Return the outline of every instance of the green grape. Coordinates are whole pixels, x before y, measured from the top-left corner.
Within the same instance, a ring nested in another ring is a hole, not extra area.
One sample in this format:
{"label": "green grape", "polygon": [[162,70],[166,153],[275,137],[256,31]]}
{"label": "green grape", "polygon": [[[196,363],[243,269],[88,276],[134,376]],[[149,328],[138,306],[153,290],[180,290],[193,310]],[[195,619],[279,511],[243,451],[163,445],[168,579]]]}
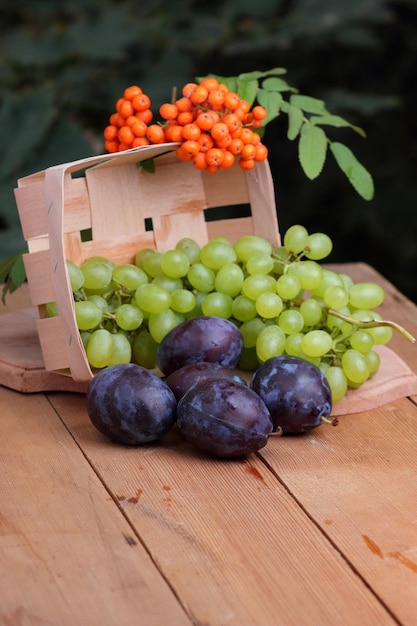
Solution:
{"label": "green grape", "polygon": [[322,267],[322,280],[320,284],[317,288],[311,290],[314,295],[322,298],[327,288],[333,285],[343,287],[344,285],[342,278],[335,272]]}
{"label": "green grape", "polygon": [[371,349],[368,353],[364,354],[369,368],[370,373],[370,377],[376,374],[379,369],[381,360],[380,356],[376,351]]}
{"label": "green grape", "polygon": [[365,354],[371,350],[374,344],[374,340],[371,334],[367,330],[358,329],[352,333],[349,339],[351,347],[359,352]]}
{"label": "green grape", "polygon": [[307,249],[305,255],[308,259],[315,260],[320,260],[326,258],[331,253],[333,246],[332,240],[326,233],[312,233],[308,238]]}
{"label": "green grape", "polygon": [[166,276],[173,278],[180,278],[186,276],[190,266],[189,260],[186,254],[180,250],[175,249],[173,250],[169,250],[163,253],[160,262],[161,269]]}
{"label": "green grape", "polygon": [[146,273],[149,276],[153,278],[163,273],[161,267],[161,263],[162,253],[158,251],[154,250],[149,253],[144,254],[142,260],[142,268]]}
{"label": "green grape", "polygon": [[138,329],[141,325],[143,321],[143,313],[138,307],[134,305],[129,303],[125,303],[116,308],[115,313],[115,319],[117,324],[121,329],[126,331],[130,331]]}
{"label": "green grape", "polygon": [[85,350],[87,345],[89,339],[91,336],[92,332],[90,331],[80,331],[80,337]]}
{"label": "green grape", "polygon": [[227,319],[231,317],[233,300],[230,296],[224,293],[216,292],[208,293],[201,304],[201,308],[203,315],[221,317]]}
{"label": "green grape", "polygon": [[149,318],[148,327],[152,338],[158,343],[160,343],[164,337],[168,334],[168,332],[174,328],[182,321],[172,309],[168,309],[158,313],[152,313]]}
{"label": "green grape", "polygon": [[88,300],[78,301],[74,303],[75,314],[78,330],[88,330],[96,328],[101,322],[103,318],[103,311],[95,303]]}
{"label": "green grape", "polygon": [[58,312],[57,303],[54,301],[50,302],[45,304],[46,311],[49,317],[56,317],[60,314]]}
{"label": "green grape", "polygon": [[251,348],[243,348],[239,362],[237,367],[241,370],[245,371],[252,372],[259,366],[259,362],[256,351],[256,347]]}
{"label": "green grape", "polygon": [[295,309],[286,309],[279,315],[278,322],[278,326],[284,331],[286,335],[300,333],[304,327],[304,319],[302,315],[299,310]]}
{"label": "green grape", "polygon": [[78,265],[69,260],[66,260],[66,265],[68,273],[69,281],[70,281],[71,289],[74,292],[78,291],[83,286],[84,282],[84,275],[82,271]]}
{"label": "green grape", "polygon": [[194,310],[197,302],[196,297],[194,293],[186,289],[181,288],[179,289],[175,289],[171,294],[171,307],[175,312],[182,313],[188,313]]}
{"label": "green grape", "polygon": [[215,240],[211,240],[200,249],[200,260],[205,266],[213,270],[218,270],[227,263],[233,263],[237,258],[234,249],[230,243],[226,243],[222,240],[217,241]]}
{"label": "green grape", "polygon": [[214,287],[216,291],[224,293],[233,298],[240,294],[244,278],[244,273],[240,266],[235,263],[225,263],[218,271],[215,277]]}
{"label": "green grape", "polygon": [[192,265],[191,266],[188,272],[187,277],[192,287],[199,291],[207,293],[211,292],[214,288],[215,278],[215,272],[211,269],[203,264],[198,262]]}
{"label": "green grape", "polygon": [[252,319],[245,322],[240,326],[240,330],[243,338],[245,348],[254,348],[256,345],[256,341],[258,336],[260,332],[266,325],[258,316]]}
{"label": "green grape", "polygon": [[339,274],[338,273],[339,278],[342,282],[342,285],[347,292],[349,292],[354,283],[351,277],[343,273]]}
{"label": "green grape", "polygon": [[102,368],[107,367],[111,360],[113,351],[113,336],[107,329],[96,329],[91,335],[86,346],[86,351],[88,362],[92,367],[101,369]]}
{"label": "green grape", "polygon": [[112,278],[116,283],[129,290],[136,290],[139,286],[148,282],[148,277],[145,271],[135,265],[126,263],[117,266],[113,269]]}
{"label": "green grape", "polygon": [[150,248],[143,248],[135,255],[135,259],[134,264],[141,269],[145,270],[144,266],[144,262],[145,258],[151,255],[155,252],[155,250]]}
{"label": "green grape", "polygon": [[259,316],[268,319],[276,318],[281,312],[283,307],[283,303],[281,297],[277,293],[269,292],[265,292],[260,294],[256,300],[255,307],[256,305],[256,311]]}
{"label": "green grape", "polygon": [[265,239],[255,235],[246,235],[239,238],[234,245],[234,249],[238,260],[246,264],[250,258],[260,254],[267,255],[271,255],[272,251],[272,245]]}
{"label": "green grape", "polygon": [[333,342],[332,338],[326,331],[317,329],[319,330],[311,330],[304,335],[302,343],[302,349],[305,354],[310,357],[320,357],[328,353],[331,348],[332,348]]}
{"label": "green grape", "polygon": [[[343,334],[351,332],[353,328],[352,324],[351,324],[332,314],[327,315],[326,325],[329,330],[337,329]],[[351,314],[349,307],[342,307],[338,312],[350,316]]]}
{"label": "green grape", "polygon": [[303,355],[302,346],[302,341],[305,334],[298,332],[287,336],[285,343],[284,352],[289,355],[301,357]]}
{"label": "green grape", "polygon": [[276,293],[276,281],[274,277],[270,275],[260,274],[247,276],[244,280],[242,286],[242,293],[249,298],[256,301],[260,294],[266,292],[271,292]]}
{"label": "green grape", "polygon": [[103,262],[91,260],[86,260],[80,267],[84,277],[84,288],[88,290],[100,290],[108,288],[112,279],[112,269]]}
{"label": "green grape", "polygon": [[[373,339],[375,345],[384,345],[388,343],[392,339],[393,331],[391,327],[385,326],[379,326],[366,329],[371,335]],[[382,321],[381,315],[375,311],[371,312],[371,317],[376,321]]]}
{"label": "green grape", "polygon": [[285,273],[291,254],[283,247],[275,248],[272,254],[272,258],[274,262],[273,273],[277,275],[281,275]]}
{"label": "green grape", "polygon": [[121,333],[112,333],[113,347],[112,354],[108,366],[125,363],[129,363],[131,361],[132,353],[132,349],[131,344],[128,338],[125,334]]}
{"label": "green grape", "polygon": [[245,322],[255,317],[257,313],[256,308],[256,303],[242,294],[236,297],[233,301],[232,306],[232,314],[234,318],[240,322]]}
{"label": "green grape", "polygon": [[319,300],[315,297],[311,297],[304,300],[300,305],[299,310],[304,320],[305,326],[314,326],[320,322],[323,316],[323,309],[321,304]]}
{"label": "green grape", "polygon": [[292,300],[296,298],[300,295],[301,289],[301,285],[299,280],[296,275],[288,273],[282,275],[277,279],[276,286],[276,290],[278,294],[282,299],[287,300]]}
{"label": "green grape", "polygon": [[107,257],[100,255],[94,255],[90,257],[89,257],[86,262],[97,262],[105,265],[108,267],[112,270],[116,267],[116,263]]}
{"label": "green grape", "polygon": [[304,226],[298,225],[292,225],[286,232],[284,236],[283,243],[286,250],[296,255],[300,253],[307,247],[309,240],[309,235],[307,230]]}
{"label": "green grape", "polygon": [[200,259],[200,247],[196,241],[191,238],[185,237],[177,242],[175,249],[182,251],[187,257],[189,261],[190,265],[199,261]]}
{"label": "green grape", "polygon": [[165,289],[156,284],[150,283],[142,285],[136,290],[134,298],[137,305],[143,311],[150,313],[159,313],[169,308],[171,303],[171,294]]}
{"label": "green grape", "polygon": [[341,361],[342,368],[348,380],[355,384],[361,384],[368,379],[370,372],[368,362],[365,356],[356,350],[348,349],[343,354]]}
{"label": "green grape", "polygon": [[326,379],[329,385],[332,395],[332,401],[336,402],[342,399],[345,395],[347,391],[348,386],[348,382],[345,374],[342,367],[336,366],[329,366],[324,373]]}
{"label": "green grape", "polygon": [[319,288],[323,279],[323,269],[317,262],[309,260],[304,261],[294,262],[288,268],[288,272],[291,274],[296,275],[300,282],[301,288],[313,292]]}
{"label": "green grape", "polygon": [[274,261],[270,254],[256,254],[247,260],[245,268],[248,274],[268,274],[273,271],[274,265]]}
{"label": "green grape", "polygon": [[134,336],[132,344],[132,359],[137,364],[148,369],[156,368],[158,344],[152,337],[148,329],[143,329]]}
{"label": "green grape", "polygon": [[357,283],[352,286],[349,292],[349,302],[350,306],[359,309],[372,309],[382,304],[385,294],[384,289],[379,285],[369,282],[360,282],[362,283]]}
{"label": "green grape", "polygon": [[325,291],[323,295],[323,300],[327,306],[334,310],[338,310],[342,308],[347,306],[349,301],[349,293],[342,287],[335,285],[330,285]]}
{"label": "green grape", "polygon": [[152,279],[151,283],[161,286],[169,292],[173,292],[178,289],[182,289],[184,285],[181,278],[174,278],[161,274]]}
{"label": "green grape", "polygon": [[110,307],[108,301],[102,296],[98,294],[90,294],[87,299],[88,301],[92,302],[98,306],[103,312],[108,311]]}
{"label": "green grape", "polygon": [[284,352],[286,336],[283,330],[276,325],[266,325],[259,333],[256,342],[256,351],[259,361],[263,362],[270,358],[281,354]]}

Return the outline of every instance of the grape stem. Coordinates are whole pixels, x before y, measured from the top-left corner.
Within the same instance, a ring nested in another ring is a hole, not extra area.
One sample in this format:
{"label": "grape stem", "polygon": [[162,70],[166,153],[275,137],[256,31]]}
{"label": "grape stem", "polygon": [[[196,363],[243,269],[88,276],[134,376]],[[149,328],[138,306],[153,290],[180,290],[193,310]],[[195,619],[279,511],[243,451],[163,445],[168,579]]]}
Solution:
{"label": "grape stem", "polygon": [[361,328],[373,328],[381,326],[387,326],[397,331],[401,334],[412,343],[416,341],[415,337],[410,333],[403,327],[397,323],[390,320],[379,320],[361,321],[354,318],[338,311],[332,309],[328,309],[329,314]]}

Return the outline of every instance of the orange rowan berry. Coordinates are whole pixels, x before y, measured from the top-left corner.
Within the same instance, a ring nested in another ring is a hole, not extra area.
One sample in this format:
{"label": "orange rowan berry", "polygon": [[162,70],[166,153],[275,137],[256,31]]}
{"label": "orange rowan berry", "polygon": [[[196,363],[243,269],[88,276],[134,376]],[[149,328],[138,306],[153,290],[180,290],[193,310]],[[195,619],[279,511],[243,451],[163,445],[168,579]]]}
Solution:
{"label": "orange rowan berry", "polygon": [[244,144],[248,144],[253,143],[254,132],[249,128],[243,128],[240,137],[242,140]]}
{"label": "orange rowan berry", "polygon": [[205,87],[208,91],[210,91],[218,88],[219,82],[215,77],[205,77],[200,81],[200,85]]}
{"label": "orange rowan berry", "polygon": [[208,166],[220,166],[224,158],[224,154],[222,150],[219,148],[213,147],[206,152],[206,161]]}
{"label": "orange rowan berry", "polygon": [[163,103],[160,107],[159,109],[159,113],[162,118],[166,120],[172,120],[176,118],[178,114],[178,110],[176,105],[171,103]]}
{"label": "orange rowan berry", "polygon": [[132,85],[134,86],[127,87],[124,91],[124,98],[128,100],[133,100],[134,98],[142,93],[142,89],[138,86],[136,85]]}
{"label": "orange rowan berry", "polygon": [[206,100],[208,95],[208,91],[204,86],[198,85],[193,92],[189,97],[192,103],[196,105],[201,104]]}
{"label": "orange rowan berry", "polygon": [[255,165],[255,160],[253,159],[244,159],[240,158],[238,162],[239,166],[244,170],[248,171],[253,169]]}
{"label": "orange rowan berry", "polygon": [[105,140],[109,141],[113,141],[117,139],[118,133],[118,127],[112,124],[107,126],[104,130],[104,136]]}
{"label": "orange rowan berry", "polygon": [[119,114],[121,113],[113,113],[110,117],[109,122],[110,120],[110,124],[114,125],[120,128],[121,126],[125,125],[125,121],[124,117]]}
{"label": "orange rowan berry", "polygon": [[252,112],[253,118],[257,120],[263,120],[267,116],[267,112],[266,108],[260,105],[257,105],[253,107]]}
{"label": "orange rowan berry", "polygon": [[263,161],[267,159],[268,155],[268,150],[267,148],[264,144],[260,143],[255,147],[255,153],[254,160],[260,162],[258,161]]}
{"label": "orange rowan berry", "polygon": [[123,116],[125,119],[134,114],[134,109],[131,101],[123,99],[118,109],[119,114]]}
{"label": "orange rowan berry", "polygon": [[229,88],[226,84],[219,82],[218,87],[218,89],[224,93],[225,93],[229,92]]}
{"label": "orange rowan berry", "polygon": [[197,116],[195,121],[201,130],[210,130],[214,124],[216,122],[215,121],[214,117],[210,111],[204,111],[206,112],[199,113]]}
{"label": "orange rowan berry", "polygon": [[219,170],[220,166],[216,165],[207,165],[205,169],[205,173],[206,172],[210,174],[215,173]]}
{"label": "orange rowan berry", "polygon": [[252,128],[260,128],[263,124],[263,120],[258,120],[254,119],[251,124]]}
{"label": "orange rowan berry", "polygon": [[150,108],[151,104],[151,101],[148,95],[144,93],[143,93],[139,95],[138,95],[133,99],[132,104],[134,110],[137,111],[145,111],[145,110]]}
{"label": "orange rowan berry", "polygon": [[253,132],[252,143],[255,147],[256,146],[261,142],[261,137],[257,132]]}
{"label": "orange rowan berry", "polygon": [[124,101],[124,99],[125,98],[121,97],[117,99],[115,107],[117,112],[119,112],[120,107]]}
{"label": "orange rowan berry", "polygon": [[244,145],[241,152],[241,158],[245,160],[253,160],[255,156],[256,152],[256,150],[255,145],[247,143],[249,144],[244,144]]}
{"label": "orange rowan berry", "polygon": [[144,121],[137,119],[139,118],[135,118],[136,121],[132,124],[131,129],[135,137],[144,137],[146,134],[147,126]]}
{"label": "orange rowan berry", "polygon": [[239,106],[233,111],[234,115],[236,115],[241,122],[243,122],[245,118],[246,114],[246,112]]}
{"label": "orange rowan berry", "polygon": [[119,143],[118,152],[129,150],[132,146],[131,144]]}
{"label": "orange rowan berry", "polygon": [[182,127],[182,135],[183,139],[188,140],[192,140],[197,141],[201,134],[201,130],[197,124],[192,122],[187,124]]}
{"label": "orange rowan berry", "polygon": [[236,109],[240,106],[240,99],[236,92],[230,91],[225,94],[224,103],[225,108],[226,108],[232,111]]}
{"label": "orange rowan berry", "polygon": [[183,144],[182,144],[176,148],[176,157],[183,161],[187,161],[191,160],[192,157],[187,153],[187,151],[183,149]]}
{"label": "orange rowan berry", "polygon": [[135,116],[137,115],[131,115],[125,119],[124,125],[130,126],[131,127],[134,123],[138,121],[138,118]]}
{"label": "orange rowan berry", "polygon": [[225,95],[224,92],[219,89],[214,89],[209,92],[207,98],[208,103],[213,107],[216,106],[223,106],[224,100]]}
{"label": "orange rowan berry", "polygon": [[135,115],[136,115],[136,117],[143,121],[147,124],[150,124],[153,118],[153,114],[152,110],[149,108],[147,109],[142,110],[144,111],[137,111]]}
{"label": "orange rowan berry", "polygon": [[241,128],[241,122],[238,117],[233,113],[229,113],[224,116],[223,121],[228,126],[230,134]]}
{"label": "orange rowan berry", "polygon": [[125,125],[120,128],[118,132],[118,138],[121,144],[126,144],[124,145],[130,146],[135,136],[130,127]]}
{"label": "orange rowan berry", "polygon": [[112,153],[118,152],[119,148],[119,142],[116,138],[116,140],[106,140],[104,143],[104,147],[107,152]]}
{"label": "orange rowan berry", "polygon": [[210,134],[206,133],[202,133],[198,139],[199,140],[197,140],[200,146],[200,151],[203,153],[207,152],[207,151],[213,147],[214,143],[214,142]]}
{"label": "orange rowan berry", "polygon": [[187,124],[192,123],[194,118],[192,112],[190,111],[184,111],[179,113],[176,119],[177,123],[183,126]]}
{"label": "orange rowan berry", "polygon": [[145,145],[149,145],[150,142],[149,141],[146,137],[135,137],[132,143],[132,147],[140,147]]}
{"label": "orange rowan berry", "polygon": [[157,124],[151,124],[153,125],[148,126],[146,132],[146,136],[150,142],[150,143],[154,144],[163,143],[165,138],[164,133],[164,132],[161,126]]}
{"label": "orange rowan berry", "polygon": [[182,89],[182,95],[186,97],[186,98],[190,98],[191,94],[194,93],[195,89],[198,87],[197,83],[190,82],[185,84]]}
{"label": "orange rowan berry", "polygon": [[222,160],[221,167],[223,168],[227,168],[225,169],[232,167],[235,161],[235,156],[227,149],[223,151],[224,155],[223,162]]}
{"label": "orange rowan berry", "polygon": [[232,138],[232,140],[229,146],[228,145],[228,150],[234,155],[240,155],[244,146],[243,141],[239,138]]}
{"label": "orange rowan berry", "polygon": [[229,147],[232,141],[232,138],[230,134],[227,134],[226,136],[221,139],[216,140],[216,147],[220,147],[218,148],[224,149]]}
{"label": "orange rowan berry", "polygon": [[194,166],[195,167],[200,170],[204,170],[207,168],[207,164],[205,154],[205,153],[200,151],[192,157],[192,162]]}
{"label": "orange rowan berry", "polygon": [[181,145],[182,152],[188,155],[190,159],[197,154],[200,150],[200,146],[198,142],[194,140],[187,140]]}
{"label": "orange rowan berry", "polygon": [[164,127],[164,132],[166,140],[170,142],[179,142],[183,140],[182,133],[182,129],[184,128],[180,125],[175,123]]}
{"label": "orange rowan berry", "polygon": [[250,105],[248,101],[244,99],[241,99],[240,102],[240,107],[245,113],[249,112],[250,108]]}
{"label": "orange rowan berry", "polygon": [[227,125],[223,122],[216,122],[212,127],[210,132],[213,139],[216,140],[220,140],[229,135],[229,129]]}
{"label": "orange rowan berry", "polygon": [[178,112],[190,111],[193,105],[192,104],[191,100],[187,97],[183,96],[175,101],[175,104],[177,108]]}

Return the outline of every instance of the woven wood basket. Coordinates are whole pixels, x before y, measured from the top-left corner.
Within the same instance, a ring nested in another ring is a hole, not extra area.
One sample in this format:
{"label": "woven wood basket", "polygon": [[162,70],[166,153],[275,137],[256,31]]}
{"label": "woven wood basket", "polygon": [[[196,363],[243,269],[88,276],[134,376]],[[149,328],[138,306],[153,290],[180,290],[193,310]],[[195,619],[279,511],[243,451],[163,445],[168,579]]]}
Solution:
{"label": "woven wood basket", "polygon": [[[175,143],[142,147],[115,154],[100,155],[52,167],[18,180],[15,196],[23,233],[29,251],[24,260],[32,304],[39,307],[40,315],[37,328],[46,370],[71,376],[74,381],[88,382],[93,376],[76,324],[73,299],[65,263],[66,258],[80,264],[92,255],[103,255],[118,263],[133,262],[136,252],[145,247],[164,251],[173,247],[184,236],[193,237],[201,246],[216,235],[227,236],[232,242],[244,234],[256,234],[267,239],[275,246],[280,242],[273,184],[268,161],[258,163],[253,171],[245,172],[237,165],[214,174],[204,173],[175,157]],[[250,206],[250,216],[210,221],[207,217],[212,207],[225,207],[242,204]],[[59,317],[47,318],[44,304],[56,300]],[[140,161],[154,157],[155,172],[151,173],[137,166]],[[82,241],[85,232],[93,233],[90,240]],[[148,230],[150,218],[153,230]]]}

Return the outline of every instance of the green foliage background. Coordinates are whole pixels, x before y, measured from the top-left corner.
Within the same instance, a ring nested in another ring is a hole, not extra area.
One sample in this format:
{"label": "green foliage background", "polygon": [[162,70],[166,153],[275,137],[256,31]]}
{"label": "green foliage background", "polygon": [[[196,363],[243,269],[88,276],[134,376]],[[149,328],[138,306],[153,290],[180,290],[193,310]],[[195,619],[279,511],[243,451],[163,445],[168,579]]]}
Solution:
{"label": "green foliage background", "polygon": [[268,126],[265,141],[269,148],[281,231],[298,222],[313,230],[322,230],[333,238],[335,246],[331,261],[368,261],[417,302],[417,182],[416,116],[417,12],[416,0],[255,0],[178,0],[174,3],[162,0],[85,0],[81,2],[65,0],[17,0],[2,7],[0,38],[0,261],[25,249],[13,193],[18,178],[52,165],[103,152],[102,131],[124,87],[137,83],[151,96],[155,109],[170,97],[172,88],[209,73],[231,75],[281,66],[289,69],[285,79],[303,93],[325,100],[328,109],[366,130],[366,140],[345,128],[332,130],[332,138],[346,143],[374,177],[376,192],[373,201],[367,202],[357,195],[335,164],[329,159],[318,180],[309,181],[298,164],[297,145],[286,138],[287,120],[280,117]]}

